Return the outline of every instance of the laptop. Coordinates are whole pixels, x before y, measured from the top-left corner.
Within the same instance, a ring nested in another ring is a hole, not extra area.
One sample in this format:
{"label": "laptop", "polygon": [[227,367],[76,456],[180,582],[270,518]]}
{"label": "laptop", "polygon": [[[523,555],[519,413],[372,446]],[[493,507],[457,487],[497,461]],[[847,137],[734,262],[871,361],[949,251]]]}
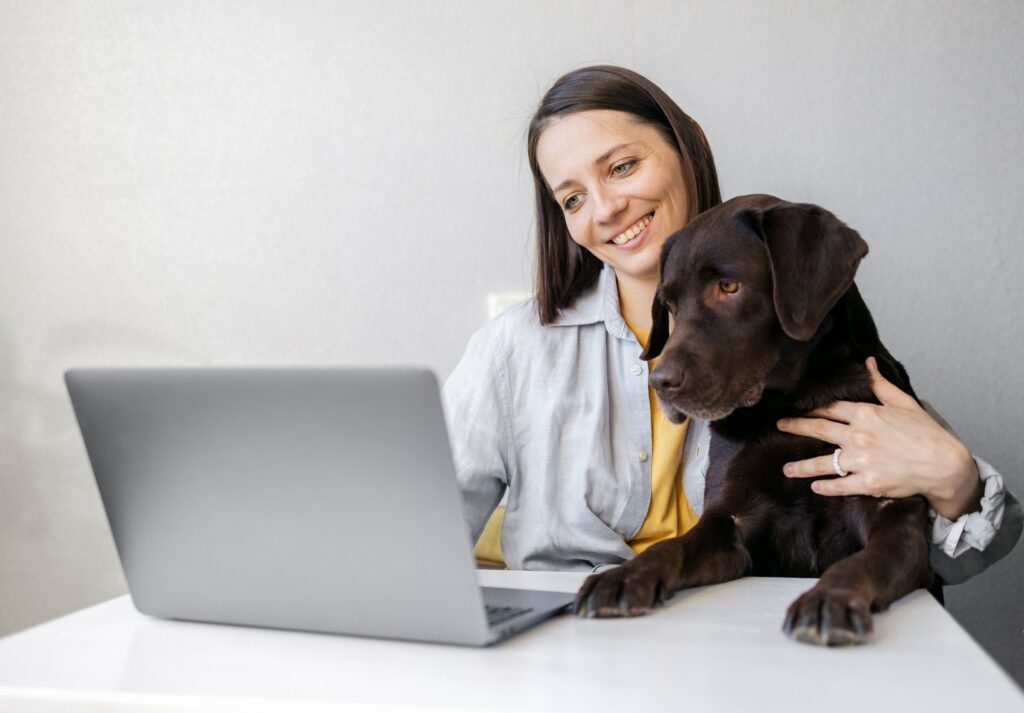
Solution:
{"label": "laptop", "polygon": [[573,594],[480,588],[451,453],[437,380],[425,369],[70,369],[64,376],[135,607],[142,613],[174,619],[480,646],[492,644],[568,609]]}

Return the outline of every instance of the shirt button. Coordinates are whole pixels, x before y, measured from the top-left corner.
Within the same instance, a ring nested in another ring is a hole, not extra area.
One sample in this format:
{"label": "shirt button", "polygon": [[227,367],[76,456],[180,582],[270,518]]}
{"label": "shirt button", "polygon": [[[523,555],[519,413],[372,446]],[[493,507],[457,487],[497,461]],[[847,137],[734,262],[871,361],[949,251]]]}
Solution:
{"label": "shirt button", "polygon": [[637,452],[637,457],[640,462],[646,462],[648,459],[648,454],[645,450],[641,450]]}
{"label": "shirt button", "polygon": [[639,365],[633,365],[630,370],[633,376],[638,376],[642,375],[643,371],[642,367]]}

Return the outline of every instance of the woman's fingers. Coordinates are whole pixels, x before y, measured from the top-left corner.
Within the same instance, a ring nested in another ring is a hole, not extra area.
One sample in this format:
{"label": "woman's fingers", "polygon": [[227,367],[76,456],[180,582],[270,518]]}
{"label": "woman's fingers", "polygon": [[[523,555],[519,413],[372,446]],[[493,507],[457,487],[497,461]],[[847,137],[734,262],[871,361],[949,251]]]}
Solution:
{"label": "woman's fingers", "polygon": [[[785,464],[783,471],[787,477],[800,478],[816,477],[831,474],[836,474],[833,465],[833,455],[827,455],[789,463]],[[840,466],[845,468],[841,457],[840,459]]]}
{"label": "woman's fingers", "polygon": [[847,477],[817,480],[810,485],[815,493],[826,496],[865,495],[881,495],[881,493],[868,492],[863,476],[859,474],[852,474]]}
{"label": "woman's fingers", "polygon": [[920,407],[914,398],[886,379],[879,371],[875,357],[869,357],[866,361],[866,366],[871,379],[871,387],[874,394],[883,405],[891,405],[903,407]]}
{"label": "woman's fingers", "polygon": [[807,413],[807,416],[812,417],[825,418],[844,423],[850,423],[864,404],[846,401],[836,401],[826,406],[820,407]]}
{"label": "woman's fingers", "polygon": [[904,478],[891,474],[880,473],[875,471],[865,471],[851,474],[845,477],[839,477],[820,479],[811,483],[811,488],[815,493],[826,496],[862,495],[866,496],[896,498],[908,497],[917,493],[913,485]]}
{"label": "woman's fingers", "polygon": [[817,418],[795,417],[780,420],[777,424],[779,430],[796,435],[809,437],[835,444],[841,444],[844,440],[844,436],[848,428],[847,424],[824,418]]}
{"label": "woman's fingers", "polygon": [[[949,518],[975,509],[980,480],[969,452],[956,438],[942,429],[913,398],[881,375],[875,357],[866,360],[872,390],[879,404],[839,401],[812,411],[804,417],[787,418],[777,422],[780,431],[815,439],[842,447],[838,465],[849,475],[837,478],[831,453],[785,464],[783,470],[788,478],[822,478],[811,483],[814,492],[825,496],[866,495],[881,497],[903,497],[914,494],[924,495],[935,510]],[[962,492],[970,495],[970,502],[955,495]]]}

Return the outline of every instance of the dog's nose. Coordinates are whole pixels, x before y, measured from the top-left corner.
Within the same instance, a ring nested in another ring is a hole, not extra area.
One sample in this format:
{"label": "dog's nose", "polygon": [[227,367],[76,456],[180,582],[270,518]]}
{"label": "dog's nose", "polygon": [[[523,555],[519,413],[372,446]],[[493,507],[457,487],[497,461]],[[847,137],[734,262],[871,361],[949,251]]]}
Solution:
{"label": "dog's nose", "polygon": [[682,385],[684,378],[684,373],[679,367],[670,363],[660,363],[651,371],[649,379],[651,385],[656,391],[661,392],[676,390]]}

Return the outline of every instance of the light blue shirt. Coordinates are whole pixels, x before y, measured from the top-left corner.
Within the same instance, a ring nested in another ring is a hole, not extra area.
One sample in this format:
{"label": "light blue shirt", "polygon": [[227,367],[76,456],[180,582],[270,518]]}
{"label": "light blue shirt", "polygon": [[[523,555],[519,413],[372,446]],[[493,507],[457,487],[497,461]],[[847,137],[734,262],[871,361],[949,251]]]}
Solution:
{"label": "light blue shirt", "polygon": [[[622,563],[635,554],[628,544],[645,520],[651,499],[651,424],[647,364],[639,358],[642,348],[621,317],[614,271],[605,266],[596,286],[580,297],[553,325],[541,326],[533,299],[511,308],[478,330],[443,388],[443,398],[466,516],[474,543],[507,489],[507,500],[501,535],[502,554],[512,569],[585,571]],[[977,461],[986,485],[982,510],[953,523],[941,517],[933,518],[933,567],[947,582],[962,581],[992,561],[980,556],[999,531],[1006,511],[1014,508],[1016,534],[1009,526],[999,539],[1012,538],[1006,551],[1016,542],[1022,520],[1018,503],[1005,491],[1001,477],[987,463]],[[684,443],[683,488],[696,514],[702,513],[710,434],[707,422],[692,419]],[[960,557],[971,548],[979,557]]]}

